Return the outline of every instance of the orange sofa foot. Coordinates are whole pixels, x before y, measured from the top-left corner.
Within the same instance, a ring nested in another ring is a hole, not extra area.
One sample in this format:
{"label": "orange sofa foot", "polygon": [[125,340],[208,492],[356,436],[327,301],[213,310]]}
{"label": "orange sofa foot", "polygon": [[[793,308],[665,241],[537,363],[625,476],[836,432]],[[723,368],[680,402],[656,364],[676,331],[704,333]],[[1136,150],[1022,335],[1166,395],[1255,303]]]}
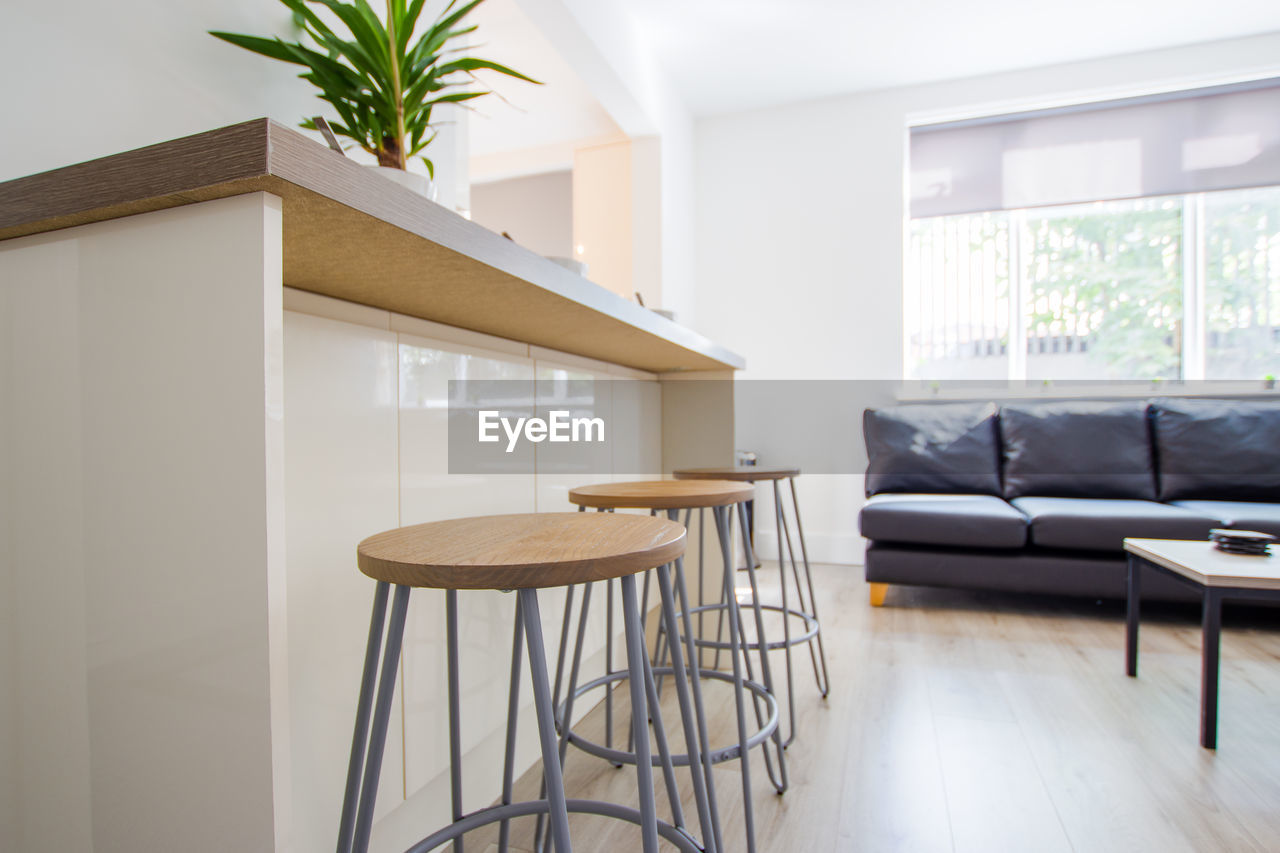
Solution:
{"label": "orange sofa foot", "polygon": [[886,583],[868,583],[870,606],[877,607],[883,606],[889,585]]}

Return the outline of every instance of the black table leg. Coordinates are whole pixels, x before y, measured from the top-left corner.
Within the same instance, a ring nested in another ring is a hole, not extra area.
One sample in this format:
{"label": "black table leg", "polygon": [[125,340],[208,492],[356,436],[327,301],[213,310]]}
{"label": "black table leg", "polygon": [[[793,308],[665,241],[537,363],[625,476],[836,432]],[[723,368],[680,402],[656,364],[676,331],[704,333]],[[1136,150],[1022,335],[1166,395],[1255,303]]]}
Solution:
{"label": "black table leg", "polygon": [[1132,677],[1137,675],[1138,640],[1140,611],[1140,579],[1141,559],[1130,553],[1127,558],[1126,665],[1126,674]]}
{"label": "black table leg", "polygon": [[1220,592],[1206,587],[1203,600],[1202,644],[1201,746],[1208,749],[1216,749],[1219,666],[1219,645],[1221,626],[1221,610],[1222,596]]}

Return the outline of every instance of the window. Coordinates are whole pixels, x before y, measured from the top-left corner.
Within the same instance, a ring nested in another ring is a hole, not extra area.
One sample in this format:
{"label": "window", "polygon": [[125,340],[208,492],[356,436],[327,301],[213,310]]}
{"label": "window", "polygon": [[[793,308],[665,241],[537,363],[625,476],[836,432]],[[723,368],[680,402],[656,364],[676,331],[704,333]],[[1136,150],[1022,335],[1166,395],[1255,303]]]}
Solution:
{"label": "window", "polygon": [[1280,186],[1232,193],[1219,193],[1202,196],[1204,229],[1200,239],[1204,261],[1203,288],[1204,357],[1206,378],[1245,378],[1280,375]]}
{"label": "window", "polygon": [[1068,380],[1259,379],[1280,373],[1280,82],[1236,88],[912,130],[912,204],[904,287],[906,376],[913,379]]}

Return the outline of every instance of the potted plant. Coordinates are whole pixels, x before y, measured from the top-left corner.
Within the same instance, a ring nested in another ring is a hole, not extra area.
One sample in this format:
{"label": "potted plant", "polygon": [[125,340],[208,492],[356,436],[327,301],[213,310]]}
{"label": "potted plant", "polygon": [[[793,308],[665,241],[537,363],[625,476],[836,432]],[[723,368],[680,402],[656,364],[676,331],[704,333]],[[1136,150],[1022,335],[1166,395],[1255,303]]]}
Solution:
{"label": "potted plant", "polygon": [[[366,0],[279,0],[290,10],[305,39],[298,42],[212,30],[210,35],[270,58],[303,66],[306,70],[299,76],[319,88],[319,97],[332,105],[340,119],[329,124],[336,135],[346,137],[377,158],[378,164],[405,176],[409,159],[418,155],[434,179],[434,164],[421,153],[436,136],[432,113],[439,104],[463,104],[490,93],[486,91],[460,88],[475,80],[473,72],[485,69],[533,83],[539,82],[497,62],[463,55],[451,42],[476,30],[462,21],[483,0],[451,1],[413,45],[409,44],[426,0],[386,0],[386,18],[380,18]],[[310,4],[320,5],[332,13],[346,33],[346,38],[323,21]],[[300,126],[316,130],[314,121],[307,118]]]}

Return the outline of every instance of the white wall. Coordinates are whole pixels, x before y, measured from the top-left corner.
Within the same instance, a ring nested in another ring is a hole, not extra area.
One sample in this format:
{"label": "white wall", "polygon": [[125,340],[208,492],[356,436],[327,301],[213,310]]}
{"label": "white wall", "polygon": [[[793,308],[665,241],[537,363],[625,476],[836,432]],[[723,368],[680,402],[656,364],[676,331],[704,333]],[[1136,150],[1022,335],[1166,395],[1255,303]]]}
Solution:
{"label": "white wall", "polygon": [[[264,116],[294,128],[305,115],[335,115],[329,105],[314,97],[314,87],[295,77],[302,68],[258,56],[207,35],[208,29],[290,37],[290,11],[274,0],[223,0],[217,3],[183,0],[160,3],[138,0],[98,3],[81,1],[72,3],[8,3],[0,33],[0,77],[8,81],[0,142],[0,181],[14,178]],[[466,135],[448,127],[430,149],[440,177],[444,166],[454,161],[452,147],[466,147]],[[372,160],[361,152],[353,152],[364,163]]]}
{"label": "white wall", "polygon": [[573,257],[573,175],[569,170],[476,184],[471,187],[471,220],[497,233],[508,232],[519,245],[546,256]]}
{"label": "white wall", "polygon": [[[922,86],[881,91],[702,119],[696,127],[696,327],[704,334],[745,356],[748,366],[742,378],[898,379],[901,375],[902,327],[901,298],[906,124],[911,119],[939,119],[1130,94],[1280,72],[1280,34],[1275,34]],[[855,522],[863,484],[859,476],[800,479],[810,550],[823,559],[852,561],[861,557]],[[850,424],[850,440],[862,441],[856,424]],[[771,518],[769,506],[761,506],[760,518]],[[761,547],[773,547],[767,533]]]}
{"label": "white wall", "polygon": [[681,323],[692,324],[696,304],[694,296],[693,165],[693,119],[678,90],[653,60],[625,0],[518,0],[519,6],[577,72],[612,119],[633,142],[632,218],[635,253],[633,288],[645,294],[647,305],[675,310]]}
{"label": "white wall", "polygon": [[183,0],[160,4],[138,0],[123,0],[114,4],[76,3],[72,5],[37,3],[9,4],[0,34],[0,67],[6,79],[23,81],[7,87],[5,133],[0,136],[0,179],[17,177],[265,115],[292,125],[307,111],[315,111],[324,104],[310,96],[310,85],[296,79],[291,66],[261,58],[205,34],[211,29],[256,33],[287,32],[291,17],[283,5],[252,0],[235,0],[214,4]]}

